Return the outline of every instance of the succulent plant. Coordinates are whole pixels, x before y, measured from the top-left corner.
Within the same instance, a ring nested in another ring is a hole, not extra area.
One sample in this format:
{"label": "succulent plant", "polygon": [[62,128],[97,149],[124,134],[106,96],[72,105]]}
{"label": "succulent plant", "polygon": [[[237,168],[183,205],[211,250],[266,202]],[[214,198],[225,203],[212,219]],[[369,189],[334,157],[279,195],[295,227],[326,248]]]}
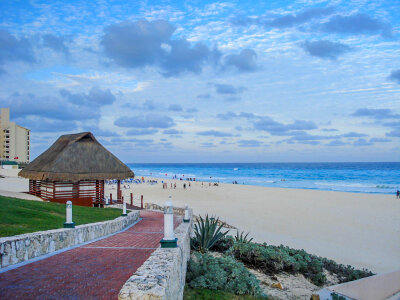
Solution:
{"label": "succulent plant", "polygon": [[192,248],[202,253],[206,252],[219,240],[225,236],[229,231],[221,232],[223,227],[224,223],[219,224],[219,218],[211,217],[207,214],[204,219],[200,215],[197,221],[194,225],[194,236],[191,240]]}

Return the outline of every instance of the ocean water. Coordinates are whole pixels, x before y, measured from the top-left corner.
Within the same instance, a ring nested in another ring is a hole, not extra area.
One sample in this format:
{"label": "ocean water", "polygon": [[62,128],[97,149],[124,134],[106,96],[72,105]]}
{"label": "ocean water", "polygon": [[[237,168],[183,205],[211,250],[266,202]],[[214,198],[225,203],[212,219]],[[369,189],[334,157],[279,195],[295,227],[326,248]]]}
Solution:
{"label": "ocean water", "polygon": [[400,188],[400,162],[387,163],[375,163],[187,163],[143,164],[129,163],[128,166],[135,172],[136,176],[149,176],[172,179],[175,175],[179,178],[195,177],[199,181],[207,181],[229,183],[236,181],[241,184],[270,187],[293,188],[366,193],[395,194]]}

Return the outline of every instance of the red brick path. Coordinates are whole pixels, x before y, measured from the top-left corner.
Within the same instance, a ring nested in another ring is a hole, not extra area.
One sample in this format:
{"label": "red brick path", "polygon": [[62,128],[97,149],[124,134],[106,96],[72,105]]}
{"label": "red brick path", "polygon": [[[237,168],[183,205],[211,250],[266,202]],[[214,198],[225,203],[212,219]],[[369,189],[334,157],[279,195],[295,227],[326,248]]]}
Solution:
{"label": "red brick path", "polygon": [[[0,299],[117,299],[119,291],[128,278],[141,266],[158,246],[163,236],[163,214],[157,212],[141,211],[142,220],[129,229],[102,240],[85,245],[0,274]],[[177,218],[175,222],[175,227],[179,225],[182,220]]]}

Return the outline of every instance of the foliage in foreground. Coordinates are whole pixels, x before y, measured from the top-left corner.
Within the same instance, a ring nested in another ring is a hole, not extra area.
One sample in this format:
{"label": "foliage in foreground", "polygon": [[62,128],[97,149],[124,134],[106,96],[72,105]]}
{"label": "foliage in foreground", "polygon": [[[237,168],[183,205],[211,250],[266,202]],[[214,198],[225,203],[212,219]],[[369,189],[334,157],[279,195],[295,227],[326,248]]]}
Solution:
{"label": "foliage in foreground", "polygon": [[204,254],[198,252],[194,252],[188,264],[186,280],[189,287],[196,289],[205,289],[223,291],[233,293],[237,295],[243,295],[262,296],[262,291],[260,287],[258,279],[245,268],[243,264],[230,257],[214,257],[206,253]]}
{"label": "foliage in foreground", "polygon": [[236,242],[249,243],[254,239],[252,238],[248,238],[248,235],[251,233],[244,234],[244,231],[242,231],[239,235],[239,231],[237,231],[235,238],[235,240]]}
{"label": "foliage in foreground", "polygon": [[[0,237],[9,236],[38,231],[62,228],[65,221],[65,216],[66,208],[64,204],[26,200],[19,199],[0,196]],[[73,221],[78,225],[115,219],[121,215],[121,210],[110,208],[94,208],[78,206],[73,206]]]}
{"label": "foliage in foreground", "polygon": [[248,266],[259,269],[267,274],[275,274],[280,272],[297,273],[301,273],[312,282],[317,285],[321,286],[326,283],[326,277],[323,272],[325,269],[337,275],[340,282],[345,282],[367,277],[374,274],[367,270],[357,270],[350,266],[345,266],[328,259],[312,255],[303,250],[298,250],[283,246],[273,246],[265,244],[236,242],[232,237],[228,236],[217,242],[212,249],[223,253],[231,255]]}
{"label": "foliage in foreground", "polygon": [[257,300],[266,299],[265,297],[261,297],[246,295],[236,295],[228,292],[218,291],[206,289],[193,289],[185,287],[184,295],[183,299],[186,300]]}
{"label": "foliage in foreground", "polygon": [[253,243],[244,243],[236,242],[228,251],[237,259],[248,265],[259,269],[268,274],[273,274],[281,272],[296,273],[302,273],[305,277],[310,279],[315,284],[321,286],[326,282],[326,278],[323,272],[323,265],[321,261],[309,255],[304,251],[300,251],[292,256],[285,247],[279,248],[274,248]]}
{"label": "foliage in foreground", "polygon": [[204,219],[200,215],[194,227],[194,232],[195,236],[191,240],[191,247],[199,252],[204,253],[208,251],[215,243],[226,235],[228,231],[222,233],[221,231],[223,227],[223,223],[218,226],[219,219],[214,217],[209,218],[208,213]]}
{"label": "foliage in foreground", "polygon": [[331,293],[332,300],[346,300],[346,298],[342,296],[335,293]]}

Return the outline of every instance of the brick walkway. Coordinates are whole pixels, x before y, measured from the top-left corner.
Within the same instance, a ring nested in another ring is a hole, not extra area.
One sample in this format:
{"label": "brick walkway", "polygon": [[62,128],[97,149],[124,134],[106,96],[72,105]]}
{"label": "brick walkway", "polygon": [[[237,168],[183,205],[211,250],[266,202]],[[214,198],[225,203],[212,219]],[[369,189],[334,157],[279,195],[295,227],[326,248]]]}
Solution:
{"label": "brick walkway", "polygon": [[[158,246],[163,236],[163,214],[157,212],[141,211],[142,220],[127,230],[109,237],[26,265],[0,274],[0,299],[117,299],[119,291],[128,278],[141,266]],[[175,222],[175,227],[179,225],[182,220],[177,218]]]}

